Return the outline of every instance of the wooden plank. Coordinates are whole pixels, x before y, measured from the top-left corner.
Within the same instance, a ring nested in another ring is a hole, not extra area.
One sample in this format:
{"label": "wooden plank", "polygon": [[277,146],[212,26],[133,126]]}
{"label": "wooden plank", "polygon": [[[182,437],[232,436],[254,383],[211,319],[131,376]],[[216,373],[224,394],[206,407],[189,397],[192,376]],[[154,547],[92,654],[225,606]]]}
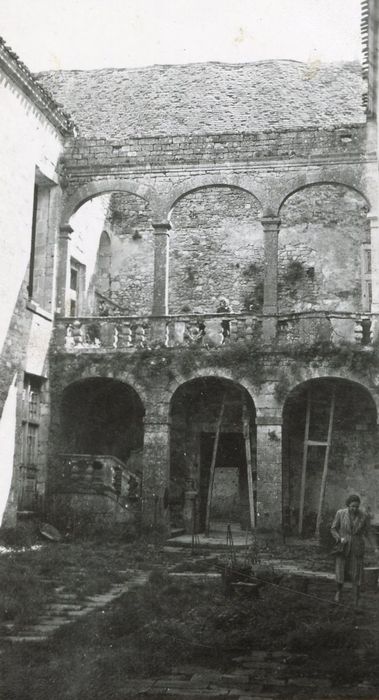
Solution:
{"label": "wooden plank", "polygon": [[245,443],[246,463],[249,498],[250,525],[253,530],[256,525],[253,482],[252,469],[252,457],[251,453],[250,430],[247,407],[243,398],[242,410],[243,432]]}
{"label": "wooden plank", "polygon": [[335,406],[335,397],[336,389],[334,384],[332,390],[330,408],[328,431],[327,444],[325,454],[323,469],[320,492],[319,504],[316,525],[315,536],[319,538],[322,516],[322,512],[325,494],[328,469],[328,464],[331,444],[333,425]]}
{"label": "wooden plank", "polygon": [[319,441],[307,440],[307,445],[310,446],[321,446],[325,447],[329,444],[328,443],[327,441]]}
{"label": "wooden plank", "polygon": [[217,424],[215,438],[213,446],[212,456],[210,468],[210,475],[207,499],[205,529],[206,534],[209,534],[210,521],[211,505],[213,488],[214,482],[215,468],[219,439],[221,426],[225,405],[225,394],[224,394],[221,405],[220,412]]}
{"label": "wooden plank", "polygon": [[307,394],[306,417],[305,424],[304,441],[303,454],[302,469],[301,480],[300,493],[299,512],[299,516],[298,531],[301,536],[303,527],[304,503],[305,495],[306,477],[307,465],[308,449],[309,427],[310,423],[311,403],[311,394],[309,388]]}

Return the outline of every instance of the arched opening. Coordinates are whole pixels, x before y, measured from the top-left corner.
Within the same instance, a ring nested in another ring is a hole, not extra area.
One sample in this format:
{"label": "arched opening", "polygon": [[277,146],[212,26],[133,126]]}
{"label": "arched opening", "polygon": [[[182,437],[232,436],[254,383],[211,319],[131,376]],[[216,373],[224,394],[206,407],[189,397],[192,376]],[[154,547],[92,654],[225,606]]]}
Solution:
{"label": "arched opening", "polygon": [[171,216],[172,228],[170,243],[170,313],[187,312],[211,313],[216,311],[220,296],[226,296],[233,311],[258,311],[262,308],[263,296],[264,254],[263,231],[259,218],[261,205],[251,194],[237,187],[225,186],[208,186],[191,191],[184,195],[175,203]]}
{"label": "arched opening", "polygon": [[[192,380],[180,386],[172,397],[171,408],[170,481],[172,523],[174,527],[184,526],[190,533],[195,516],[197,531],[205,531],[208,519],[211,529],[226,529],[226,524],[231,522],[246,530],[251,524],[251,510],[255,516],[256,451],[255,407],[250,395],[243,387],[229,380],[218,378],[206,377]],[[189,493],[196,494],[195,504],[187,498]]]}
{"label": "arched opening", "polygon": [[76,381],[64,389],[60,406],[59,433],[56,437],[56,470],[49,484],[52,496],[54,522],[60,527],[74,532],[82,530],[90,532],[128,522],[134,522],[140,510],[142,468],[143,422],[144,409],[140,397],[132,387],[122,382],[111,379],[98,377]]}
{"label": "arched opening", "polygon": [[295,387],[286,400],[283,412],[283,511],[286,530],[294,534],[315,535],[318,517],[322,528],[328,529],[332,518],[337,508],[342,507],[348,494],[354,492],[359,493],[365,506],[369,507],[373,514],[379,514],[379,465],[377,461],[378,439],[376,406],[367,389],[352,381],[334,378],[323,378],[308,381]]}
{"label": "arched opening", "polygon": [[371,290],[370,230],[367,218],[368,205],[366,199],[355,190],[341,184],[325,184],[321,183],[308,186],[289,195],[283,203],[280,211],[281,225],[279,240],[279,256],[278,295],[280,312],[319,310],[328,310],[353,312],[370,310]]}
{"label": "arched opening", "polygon": [[70,277],[69,287],[66,293],[66,315],[76,316],[91,313],[102,315],[139,315],[151,313],[153,294],[154,246],[154,232],[150,222],[152,218],[149,203],[139,195],[126,192],[111,192],[103,194],[98,194],[80,206],[72,216],[70,222],[73,231],[69,245]]}
{"label": "arched opening", "polygon": [[111,379],[99,378],[92,378],[79,381],[69,385],[63,392],[61,407],[61,426],[65,453],[99,455],[110,455],[120,460],[126,465],[133,455],[142,450],[143,440],[143,421],[144,409],[140,398],[135,390],[125,383]]}
{"label": "arched opening", "polygon": [[111,263],[112,257],[111,242],[109,234],[104,230],[101,235],[98,250],[95,271],[95,286],[98,292],[104,295],[109,295],[111,287]]}

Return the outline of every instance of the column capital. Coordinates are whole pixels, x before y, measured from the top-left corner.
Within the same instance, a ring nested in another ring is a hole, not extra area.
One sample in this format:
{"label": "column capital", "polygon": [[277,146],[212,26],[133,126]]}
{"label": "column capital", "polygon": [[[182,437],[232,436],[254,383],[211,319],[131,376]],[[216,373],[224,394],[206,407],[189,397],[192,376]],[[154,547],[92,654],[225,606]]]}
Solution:
{"label": "column capital", "polygon": [[60,238],[65,238],[70,239],[71,235],[72,234],[74,230],[69,223],[64,223],[66,224],[62,224],[59,226],[59,230]]}
{"label": "column capital", "polygon": [[281,223],[281,221],[280,217],[274,216],[263,216],[260,220],[264,230],[267,230],[278,231]]}
{"label": "column capital", "polygon": [[168,221],[162,221],[160,222],[152,222],[152,225],[154,229],[155,234],[158,235],[163,235],[168,234],[172,227],[170,222]]}
{"label": "column capital", "polygon": [[256,426],[274,426],[278,427],[283,425],[283,421],[282,415],[276,412],[272,411],[269,413],[261,412],[263,413],[257,413],[256,418]]}

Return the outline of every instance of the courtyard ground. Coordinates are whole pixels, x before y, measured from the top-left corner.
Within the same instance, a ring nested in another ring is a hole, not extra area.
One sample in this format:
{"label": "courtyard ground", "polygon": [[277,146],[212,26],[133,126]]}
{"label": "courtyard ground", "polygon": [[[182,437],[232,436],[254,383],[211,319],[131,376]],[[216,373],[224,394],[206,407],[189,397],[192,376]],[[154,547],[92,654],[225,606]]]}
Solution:
{"label": "courtyard ground", "polygon": [[[128,700],[132,698],[162,698],[168,696],[184,699],[230,697],[243,699],[278,698],[379,698],[379,610],[377,592],[365,590],[361,615],[355,615],[350,605],[351,591],[346,591],[345,606],[336,606],[331,602],[334,589],[331,557],[314,543],[282,542],[260,543],[261,562],[255,572],[259,578],[259,588],[226,597],[221,575],[230,552],[219,547],[195,548],[142,540],[132,542],[87,540],[45,544],[36,540],[35,549],[5,546],[0,556],[0,697],[6,700],[44,700],[55,696],[59,700]],[[293,583],[306,577],[309,585],[302,590]],[[245,557],[246,551],[242,546],[236,557]]]}

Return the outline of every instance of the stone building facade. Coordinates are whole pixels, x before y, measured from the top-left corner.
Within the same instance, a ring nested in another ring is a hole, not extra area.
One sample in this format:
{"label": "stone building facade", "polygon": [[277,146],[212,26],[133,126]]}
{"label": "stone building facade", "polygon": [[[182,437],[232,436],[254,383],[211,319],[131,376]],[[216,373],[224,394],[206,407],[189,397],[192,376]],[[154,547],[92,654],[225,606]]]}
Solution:
{"label": "stone building facade", "polygon": [[[137,507],[139,486],[144,521],[192,529],[195,511],[199,529],[206,529],[211,497],[211,521],[238,522],[244,527],[307,533],[317,532],[351,491],[358,491],[374,516],[379,515],[379,471],[377,417],[379,394],[378,316],[379,312],[378,166],[375,98],[377,25],[375,2],[363,7],[364,46],[369,67],[352,64],[307,65],[292,61],[268,61],[244,65],[204,64],[121,70],[51,72],[38,75],[38,80],[73,116],[78,132],[67,136],[59,161],[62,192],[56,270],[56,310],[49,359],[49,430],[47,502],[54,505],[52,515],[66,511],[76,518],[83,512],[111,522],[128,518],[125,510]],[[361,102],[368,85],[365,108]]]}
{"label": "stone building facade", "polygon": [[60,168],[59,163],[68,136],[73,133],[70,119],[12,51],[0,40],[0,97],[3,117],[0,126],[1,192],[0,200],[1,242],[0,271],[0,451],[1,455],[0,498],[0,520],[6,505],[4,524],[13,525],[16,521],[17,513],[34,510],[44,497],[47,474],[47,436],[49,419],[48,352],[54,309],[56,232],[59,224],[61,204]]}

